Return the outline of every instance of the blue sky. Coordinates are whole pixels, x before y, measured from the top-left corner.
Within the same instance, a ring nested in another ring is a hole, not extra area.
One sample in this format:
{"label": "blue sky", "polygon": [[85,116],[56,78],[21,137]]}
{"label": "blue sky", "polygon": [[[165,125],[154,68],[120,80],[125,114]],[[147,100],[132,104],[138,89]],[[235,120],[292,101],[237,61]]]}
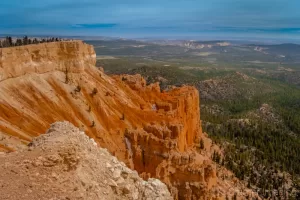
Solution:
{"label": "blue sky", "polygon": [[299,39],[300,27],[300,1],[296,0],[146,0],[41,0],[0,0],[0,30],[2,34],[39,34],[105,36],[136,37],[202,37],[231,37],[235,38],[248,37],[282,38]]}

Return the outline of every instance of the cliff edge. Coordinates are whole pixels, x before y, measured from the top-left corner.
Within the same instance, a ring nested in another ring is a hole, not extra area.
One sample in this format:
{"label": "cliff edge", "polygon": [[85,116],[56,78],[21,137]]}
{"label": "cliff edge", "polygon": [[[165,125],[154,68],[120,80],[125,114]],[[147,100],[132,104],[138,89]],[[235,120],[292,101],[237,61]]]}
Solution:
{"label": "cliff edge", "polygon": [[158,84],[147,85],[145,80],[139,75],[133,75],[107,76],[103,71],[95,67],[96,57],[93,47],[80,41],[69,41],[0,49],[0,143],[0,150],[8,152],[23,149],[33,138],[39,136],[47,130],[51,124],[57,121],[69,121],[96,141],[101,147],[106,148],[115,156],[129,167],[136,170],[144,179],[153,178],[158,178],[167,185],[175,199],[216,199],[231,196],[235,193],[239,196],[245,195],[246,189],[239,183],[234,183],[217,178],[216,165],[211,161],[210,154],[203,152],[198,148],[200,139],[205,137],[201,128],[199,102],[199,92],[192,86],[175,87],[168,91],[161,91]]}

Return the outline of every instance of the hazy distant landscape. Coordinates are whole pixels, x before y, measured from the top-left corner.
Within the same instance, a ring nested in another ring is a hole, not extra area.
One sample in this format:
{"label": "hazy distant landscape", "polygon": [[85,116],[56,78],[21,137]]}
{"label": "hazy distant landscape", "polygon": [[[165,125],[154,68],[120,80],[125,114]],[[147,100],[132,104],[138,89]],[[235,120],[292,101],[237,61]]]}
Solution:
{"label": "hazy distant landscape", "polygon": [[236,43],[221,41],[149,40],[145,41],[127,40],[97,40],[85,42],[94,45],[97,55],[97,67],[103,67],[106,73],[113,74],[121,74],[125,73],[134,74],[139,73],[146,77],[148,83],[160,81],[161,89],[167,89],[169,85],[178,85],[186,84],[195,86],[199,89],[201,101],[201,118],[204,129],[215,142],[223,147],[225,156],[223,160],[217,156],[212,159],[230,169],[251,188],[267,199],[274,192],[288,194],[291,199],[296,198],[300,185],[299,179],[300,169],[300,75],[300,45],[292,44],[283,44],[269,45]]}
{"label": "hazy distant landscape", "polygon": [[[195,71],[203,75],[207,75],[213,72],[219,73],[237,70],[251,75],[258,76],[267,77],[289,83],[294,85],[299,86],[300,82],[299,77],[300,51],[300,45],[294,44],[261,45],[249,44],[238,44],[221,41],[205,41],[205,42],[173,40],[148,41],[122,40],[101,40],[97,41],[85,41],[94,45],[97,55],[99,59],[104,56],[110,56],[110,58],[126,59],[138,65],[150,63],[163,67],[165,65],[171,65],[165,68],[174,67],[180,67],[181,71]],[[136,68],[134,65],[126,66],[127,69]],[[119,63],[115,59],[113,62]],[[203,71],[203,73],[198,72]]]}

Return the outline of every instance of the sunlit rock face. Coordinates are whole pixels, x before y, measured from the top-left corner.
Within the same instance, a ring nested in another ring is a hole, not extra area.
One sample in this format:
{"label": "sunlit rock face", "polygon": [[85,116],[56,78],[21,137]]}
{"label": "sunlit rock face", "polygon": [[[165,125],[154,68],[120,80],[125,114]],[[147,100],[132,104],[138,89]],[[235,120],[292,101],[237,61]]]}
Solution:
{"label": "sunlit rock face", "polygon": [[227,188],[234,188],[230,183],[224,185],[221,180],[217,178],[215,165],[207,154],[200,154],[196,147],[203,136],[200,122],[199,93],[194,87],[185,86],[162,92],[158,84],[147,85],[145,80],[139,75],[129,75],[109,76],[95,67],[96,57],[93,47],[80,41],[65,41],[0,49],[0,139],[0,151],[12,151],[21,149],[35,137],[45,132],[55,121],[69,121],[96,141],[101,147],[106,148],[115,156],[129,167],[136,170],[145,179],[152,177],[161,179],[169,188],[175,199],[214,199],[225,196]]}

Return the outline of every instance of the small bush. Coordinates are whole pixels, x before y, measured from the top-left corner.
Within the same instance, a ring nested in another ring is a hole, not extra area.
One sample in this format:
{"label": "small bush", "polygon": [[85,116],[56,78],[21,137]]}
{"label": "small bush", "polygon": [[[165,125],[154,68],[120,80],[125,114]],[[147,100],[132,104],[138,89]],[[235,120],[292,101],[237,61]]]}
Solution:
{"label": "small bush", "polygon": [[90,127],[95,127],[95,122],[93,120],[92,123]]}
{"label": "small bush", "polygon": [[92,97],[96,95],[98,92],[97,88],[94,88],[91,94]]}
{"label": "small bush", "polygon": [[81,87],[79,85],[75,88],[75,92],[80,92],[81,91]]}
{"label": "small bush", "polygon": [[69,72],[67,68],[66,67],[65,74],[65,83],[68,84],[70,80],[69,76]]}
{"label": "small bush", "polygon": [[119,119],[121,120],[125,120],[125,114],[123,113],[121,118]]}
{"label": "small bush", "polygon": [[202,138],[201,137],[200,144],[200,149],[204,149],[204,142]]}

